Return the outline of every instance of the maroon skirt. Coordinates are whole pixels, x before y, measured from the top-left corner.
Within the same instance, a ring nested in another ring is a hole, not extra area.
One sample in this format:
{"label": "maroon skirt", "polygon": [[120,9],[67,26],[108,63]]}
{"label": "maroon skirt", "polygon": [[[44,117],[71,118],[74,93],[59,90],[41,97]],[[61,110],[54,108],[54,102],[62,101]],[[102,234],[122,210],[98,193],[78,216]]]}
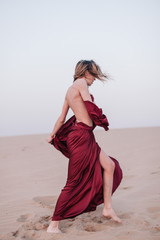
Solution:
{"label": "maroon skirt", "polygon": [[[98,205],[104,202],[103,195],[103,169],[100,164],[99,157],[101,149],[95,140],[93,130],[95,126],[91,127],[81,122],[77,123],[73,116],[63,127],[63,138],[65,138],[65,146],[62,141],[59,141],[62,145],[57,147],[58,144],[53,140],[52,144],[64,154],[69,158],[68,169],[68,174],[66,183],[59,196],[57,201],[53,215],[52,220],[60,220],[74,217],[81,214],[85,212],[94,211]],[[116,190],[120,183],[122,179],[122,171],[117,160],[113,157],[109,156],[114,163],[115,163],[115,167],[113,179],[113,185],[112,194]],[[67,154],[65,153],[67,148]],[[69,129],[69,131],[66,130]]]}

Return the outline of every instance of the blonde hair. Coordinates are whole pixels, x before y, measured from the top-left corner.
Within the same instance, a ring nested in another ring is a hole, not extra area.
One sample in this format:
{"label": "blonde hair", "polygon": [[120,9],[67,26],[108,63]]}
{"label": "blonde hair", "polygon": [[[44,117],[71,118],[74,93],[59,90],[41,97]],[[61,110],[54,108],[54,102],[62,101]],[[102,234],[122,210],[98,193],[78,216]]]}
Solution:
{"label": "blonde hair", "polygon": [[103,73],[102,72],[100,67],[92,60],[80,60],[76,65],[75,69],[75,73],[73,77],[74,77],[74,81],[78,78],[82,77],[84,76],[86,71],[87,71],[96,78],[102,81],[106,81],[104,80],[109,79],[109,76]]}

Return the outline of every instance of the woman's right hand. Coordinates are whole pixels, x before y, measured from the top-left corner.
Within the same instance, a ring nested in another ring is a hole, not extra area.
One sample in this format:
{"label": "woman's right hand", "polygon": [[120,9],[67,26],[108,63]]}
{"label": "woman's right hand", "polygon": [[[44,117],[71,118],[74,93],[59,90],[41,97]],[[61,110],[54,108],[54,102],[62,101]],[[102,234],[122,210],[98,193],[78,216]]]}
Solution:
{"label": "woman's right hand", "polygon": [[45,140],[49,143],[51,143],[51,141],[55,138],[50,136]]}

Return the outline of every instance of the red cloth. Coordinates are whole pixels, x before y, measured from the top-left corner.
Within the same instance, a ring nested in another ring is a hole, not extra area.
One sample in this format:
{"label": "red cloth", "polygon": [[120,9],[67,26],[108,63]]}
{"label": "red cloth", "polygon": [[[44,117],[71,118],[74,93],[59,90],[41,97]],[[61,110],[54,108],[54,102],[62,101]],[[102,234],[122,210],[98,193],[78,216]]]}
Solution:
{"label": "red cloth", "polygon": [[[96,206],[104,202],[103,195],[103,169],[100,164],[99,156],[101,149],[96,142],[94,137],[93,130],[97,125],[103,127],[107,132],[109,124],[106,116],[102,113],[102,109],[98,108],[96,104],[92,102],[88,101],[84,101],[85,105],[90,116],[93,122],[93,127],[91,127],[82,122],[76,122],[75,116],[73,116],[65,123],[62,126],[58,131],[55,137],[51,143],[57,149],[62,152],[65,156],[69,158],[68,171],[67,181],[58,198],[53,215],[52,220],[60,220],[74,217],[83,213],[96,210]],[[120,183],[122,179],[123,175],[122,171],[118,162],[114,157],[108,156],[113,160],[115,164],[115,169],[113,177],[113,183],[112,194],[116,190]],[[93,102],[93,97],[91,94],[92,100]]]}

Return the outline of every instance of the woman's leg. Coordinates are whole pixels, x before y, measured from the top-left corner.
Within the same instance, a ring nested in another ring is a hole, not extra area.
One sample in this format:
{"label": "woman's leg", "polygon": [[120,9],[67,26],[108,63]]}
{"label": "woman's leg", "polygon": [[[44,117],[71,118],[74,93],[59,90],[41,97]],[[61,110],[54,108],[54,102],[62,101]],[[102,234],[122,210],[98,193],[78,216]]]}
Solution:
{"label": "woman's leg", "polygon": [[47,230],[48,233],[62,233],[60,229],[58,228],[59,222],[60,221],[51,221],[51,222],[48,227]]}
{"label": "woman's leg", "polygon": [[102,150],[101,149],[100,156],[100,163],[104,170],[103,175],[103,183],[104,201],[104,208],[102,212],[102,214],[104,217],[111,218],[115,221],[117,222],[121,222],[121,219],[117,217],[117,216],[114,211],[112,207],[111,199],[113,183],[113,176],[115,167],[115,163],[111,160],[111,158],[107,156],[105,152]]}

